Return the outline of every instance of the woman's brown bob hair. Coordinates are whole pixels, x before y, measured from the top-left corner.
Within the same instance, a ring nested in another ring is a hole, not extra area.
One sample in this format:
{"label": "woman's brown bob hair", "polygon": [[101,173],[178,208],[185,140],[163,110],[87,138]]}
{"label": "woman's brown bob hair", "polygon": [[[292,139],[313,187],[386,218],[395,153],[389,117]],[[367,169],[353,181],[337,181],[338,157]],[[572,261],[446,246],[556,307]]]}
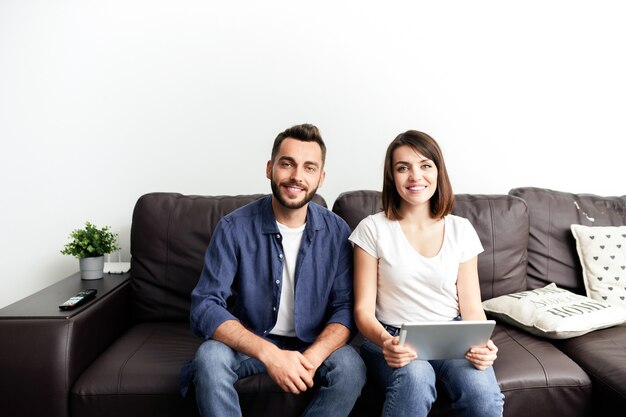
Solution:
{"label": "woman's brown bob hair", "polygon": [[394,182],[394,175],[393,156],[396,149],[402,146],[408,146],[421,155],[433,161],[438,170],[437,187],[435,193],[430,200],[430,206],[431,212],[434,218],[441,218],[450,213],[454,203],[454,196],[441,149],[435,140],[427,134],[416,130],[408,130],[395,138],[389,145],[386,152],[384,167],[384,177],[382,195],[382,199],[383,209],[389,219],[399,220],[403,219],[399,212],[399,207],[401,202],[401,198]]}

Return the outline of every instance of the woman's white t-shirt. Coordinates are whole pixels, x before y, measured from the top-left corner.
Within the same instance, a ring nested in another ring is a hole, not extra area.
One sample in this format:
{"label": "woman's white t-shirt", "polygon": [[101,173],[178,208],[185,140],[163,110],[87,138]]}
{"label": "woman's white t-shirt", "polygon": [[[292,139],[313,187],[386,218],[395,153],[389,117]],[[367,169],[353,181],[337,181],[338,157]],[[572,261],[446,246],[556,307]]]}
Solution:
{"label": "woman's white t-shirt", "polygon": [[419,254],[406,238],[398,221],[389,220],[383,211],[363,219],[355,229],[349,239],[369,254],[378,259],[378,276],[377,283],[376,318],[383,323],[399,328],[404,322],[451,320],[457,317],[459,313],[456,283],[460,264],[469,260],[484,250],[475,229],[467,219],[453,215],[444,216],[444,240],[439,252],[435,257],[427,258]]}

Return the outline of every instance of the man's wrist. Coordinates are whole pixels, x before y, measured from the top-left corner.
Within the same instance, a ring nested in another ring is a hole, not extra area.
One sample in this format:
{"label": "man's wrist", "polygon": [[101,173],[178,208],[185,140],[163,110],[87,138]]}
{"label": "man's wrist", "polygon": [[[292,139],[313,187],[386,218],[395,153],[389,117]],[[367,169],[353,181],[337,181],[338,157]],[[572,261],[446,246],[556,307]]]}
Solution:
{"label": "man's wrist", "polygon": [[303,352],[303,354],[308,361],[313,365],[315,369],[319,368],[319,366],[323,363],[326,358],[321,357],[314,349],[309,348]]}
{"label": "man's wrist", "polygon": [[260,345],[258,351],[257,359],[266,365],[270,360],[270,358],[276,355],[281,349],[272,343],[260,338]]}

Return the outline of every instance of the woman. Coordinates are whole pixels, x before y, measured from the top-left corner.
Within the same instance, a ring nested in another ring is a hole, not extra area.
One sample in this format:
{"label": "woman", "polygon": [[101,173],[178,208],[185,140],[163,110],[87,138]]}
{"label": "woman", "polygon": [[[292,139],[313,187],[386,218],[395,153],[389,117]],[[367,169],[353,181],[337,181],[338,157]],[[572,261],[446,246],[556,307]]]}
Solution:
{"label": "woman", "polygon": [[363,359],[378,384],[385,388],[386,395],[382,416],[426,416],[436,398],[436,380],[440,381],[447,390],[459,417],[472,416],[502,416],[504,401],[492,368],[498,349],[491,340],[483,347],[472,347],[463,359],[419,361],[419,355],[409,347],[399,345],[399,328],[403,322],[452,320],[486,320],[481,301],[477,267],[477,256],[483,249],[477,234],[468,220],[451,214],[454,197],[441,150],[435,140],[425,133],[411,130],[401,134],[392,141],[386,152],[382,195],[383,211],[363,219],[349,238],[354,245],[355,279],[355,318],[359,329],[366,339],[361,349]]}

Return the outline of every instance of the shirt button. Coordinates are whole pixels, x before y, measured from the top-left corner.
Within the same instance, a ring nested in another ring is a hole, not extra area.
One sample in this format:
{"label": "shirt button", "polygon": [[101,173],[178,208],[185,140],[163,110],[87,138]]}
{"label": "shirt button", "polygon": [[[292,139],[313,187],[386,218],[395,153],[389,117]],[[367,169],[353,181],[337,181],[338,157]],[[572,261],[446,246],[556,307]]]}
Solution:
{"label": "shirt button", "polygon": [[276,236],[277,239],[280,239],[281,237],[280,233],[279,235],[278,233]]}
{"label": "shirt button", "polygon": [[282,259],[283,258],[283,254],[281,254],[283,253],[279,254],[279,258]]}
{"label": "shirt button", "polygon": [[280,280],[276,280],[275,282],[278,286],[280,284]]}
{"label": "shirt button", "polygon": [[276,307],[273,307],[273,311],[276,311]]}

